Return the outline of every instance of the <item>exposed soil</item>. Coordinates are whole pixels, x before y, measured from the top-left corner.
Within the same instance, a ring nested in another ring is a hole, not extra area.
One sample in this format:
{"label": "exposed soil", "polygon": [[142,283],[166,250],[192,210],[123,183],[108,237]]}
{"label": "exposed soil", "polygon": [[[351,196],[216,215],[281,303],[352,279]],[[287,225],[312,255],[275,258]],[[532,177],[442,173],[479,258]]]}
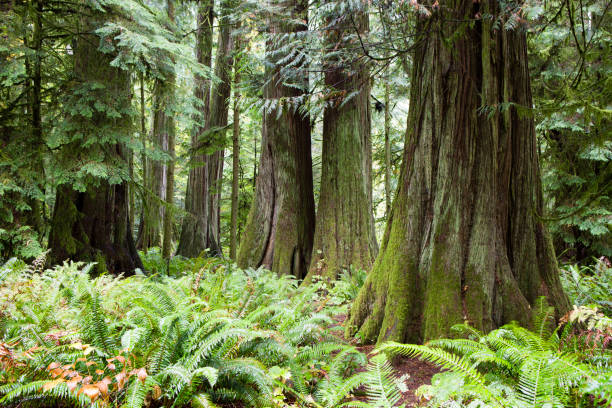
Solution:
{"label": "exposed soil", "polygon": [[[392,364],[397,373],[397,377],[402,379],[406,386],[405,392],[402,392],[402,399],[400,404],[405,404],[406,408],[418,407],[420,402],[418,397],[415,395],[415,391],[422,385],[431,383],[432,376],[441,370],[434,365],[425,361],[415,358],[398,357],[392,360]],[[337,323],[331,326],[332,332],[344,338],[343,328],[343,324],[347,317],[346,315],[338,315],[333,318]],[[369,357],[375,346],[371,345],[357,346],[358,349]]]}

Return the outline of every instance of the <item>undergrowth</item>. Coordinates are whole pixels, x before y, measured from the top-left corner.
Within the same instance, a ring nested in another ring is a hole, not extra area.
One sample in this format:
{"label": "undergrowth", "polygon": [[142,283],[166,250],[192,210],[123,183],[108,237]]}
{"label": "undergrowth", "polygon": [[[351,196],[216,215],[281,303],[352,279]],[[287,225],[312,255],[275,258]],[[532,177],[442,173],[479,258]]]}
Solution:
{"label": "undergrowth", "polygon": [[372,400],[394,398],[392,381],[366,386],[374,378],[391,377],[388,364],[379,360],[364,371],[366,357],[354,347],[344,343],[330,327],[334,325],[333,315],[345,312],[357,278],[346,275],[342,281],[329,284],[320,281],[301,289],[294,277],[281,277],[264,270],[240,270],[225,262],[211,259],[196,259],[189,262],[189,268],[174,277],[160,274],[124,278],[107,275],[92,278],[89,272],[93,265],[71,262],[42,272],[41,262],[29,265],[12,259],[0,269],[0,407],[42,406],[183,407],[210,407],[235,403],[255,407],[288,406],[338,407],[350,402],[360,386]]}

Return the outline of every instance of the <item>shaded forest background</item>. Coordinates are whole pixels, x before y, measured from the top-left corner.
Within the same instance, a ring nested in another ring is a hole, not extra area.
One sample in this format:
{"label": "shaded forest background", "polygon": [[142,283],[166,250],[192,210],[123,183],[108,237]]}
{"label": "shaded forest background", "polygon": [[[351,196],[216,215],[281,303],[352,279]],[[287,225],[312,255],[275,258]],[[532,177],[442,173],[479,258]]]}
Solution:
{"label": "shaded forest background", "polygon": [[[62,201],[62,185],[84,192],[93,184],[124,185],[134,245],[141,250],[167,245],[166,252],[194,256],[206,248],[230,256],[242,242],[262,160],[262,110],[276,101],[266,94],[270,65],[281,58],[270,51],[269,43],[278,41],[277,55],[292,46],[300,52],[284,59],[308,73],[307,100],[297,94],[282,96],[284,101],[308,116],[312,129],[312,175],[315,203],[319,203],[321,187],[323,111],[335,91],[325,83],[325,51],[319,31],[327,22],[332,5],[310,6],[307,30],[300,35],[279,34],[273,24],[291,24],[286,5],[278,4],[278,10],[267,9],[258,3],[226,1],[216,5],[194,2],[12,2],[3,2],[1,84],[2,186],[0,252],[4,259],[14,256],[33,259],[52,242],[53,211]],[[527,2],[508,12],[503,25],[528,29],[529,62],[534,108],[524,107],[524,114],[535,117],[545,203],[543,218],[553,236],[558,256],[578,261],[611,254],[610,169],[610,66],[609,3],[604,1],[570,2]],[[349,28],[350,46],[334,49],[332,56],[348,66],[355,58],[368,66],[368,79],[356,88],[368,85],[371,127],[371,196],[375,234],[380,242],[399,176],[409,98],[412,36],[410,16],[420,5],[374,2],[367,12],[369,24],[357,41]],[[208,156],[217,151],[216,176],[208,180],[218,214],[208,214],[208,234],[214,243],[189,249],[179,244],[189,212],[189,175],[212,163],[198,163],[197,157]],[[218,123],[204,123],[209,100],[194,92],[198,85],[223,87],[230,117],[212,119]],[[93,49],[83,57],[96,67],[89,84],[78,83],[79,57],[77,43],[87,40]],[[207,136],[206,146],[197,146],[191,141],[198,125],[206,128],[199,137]],[[118,142],[125,144],[120,161],[104,152]],[[288,83],[297,79],[289,66],[273,80]],[[224,73],[216,60],[225,46],[231,60]],[[125,84],[111,94],[103,88],[116,75]],[[232,181],[237,185],[235,220],[232,224]],[[173,153],[168,148],[169,128],[175,145]],[[349,2],[339,6],[355,12],[357,6]],[[357,96],[344,91],[342,104]],[[239,151],[235,165],[231,151]]]}

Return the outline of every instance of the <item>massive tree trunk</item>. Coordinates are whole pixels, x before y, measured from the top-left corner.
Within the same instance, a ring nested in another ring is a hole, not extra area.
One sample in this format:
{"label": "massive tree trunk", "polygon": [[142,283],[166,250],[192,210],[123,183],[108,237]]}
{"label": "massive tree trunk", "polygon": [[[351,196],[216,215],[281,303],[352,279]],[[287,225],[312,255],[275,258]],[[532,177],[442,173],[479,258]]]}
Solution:
{"label": "massive tree trunk", "polygon": [[[189,177],[186,198],[186,209],[188,213],[183,221],[177,254],[193,258],[208,249],[211,255],[221,255],[220,236],[220,198],[224,156],[224,136],[228,120],[229,97],[231,89],[232,51],[231,27],[228,16],[231,11],[232,0],[224,0],[221,4],[221,14],[218,45],[215,63],[215,75],[219,80],[210,87],[210,102],[204,105],[206,116],[204,127],[198,128],[192,136],[192,145],[194,152]],[[201,63],[210,65],[210,54],[212,47],[212,3],[201,7],[199,21],[205,20],[199,25],[197,45],[198,59]],[[196,96],[205,101],[208,93],[203,90],[203,82],[201,78],[197,78]]]}
{"label": "massive tree trunk", "polygon": [[[76,92],[71,96],[73,105],[79,109],[71,109],[64,124],[67,139],[72,141],[61,152],[66,164],[75,166],[76,177],[74,183],[82,188],[76,192],[68,182],[58,187],[49,240],[50,254],[49,261],[53,264],[68,259],[83,261],[97,261],[99,270],[106,269],[114,273],[124,272],[131,275],[136,267],[142,268],[142,264],[136,251],[129,225],[127,181],[111,176],[128,172],[127,165],[128,149],[120,142],[131,136],[130,100],[131,96],[130,73],[110,65],[115,55],[99,51],[100,38],[93,32],[104,24],[106,14],[93,10],[87,10],[83,18],[83,31],[88,32],[79,37],[74,51]],[[82,170],[82,166],[93,169],[106,168],[109,173],[109,179],[93,176]],[[119,117],[106,115],[109,108],[119,113]],[[83,89],[89,90],[85,99],[79,92]],[[87,152],[83,153],[83,146],[87,146]]]}
{"label": "massive tree trunk", "polygon": [[[264,97],[269,104],[263,114],[262,144],[259,171],[256,183],[256,193],[242,239],[238,256],[238,264],[242,267],[255,267],[262,266],[282,274],[292,274],[302,279],[307,272],[311,254],[314,229],[314,205],[310,135],[311,131],[310,118],[299,111],[301,103],[296,103],[296,98],[302,98],[308,85],[308,74],[297,67],[286,73],[281,80],[281,66],[276,66],[268,71],[268,80],[264,88]],[[271,38],[267,43],[268,59],[275,61],[284,60],[283,64],[290,63],[277,51],[284,46],[283,37],[286,33],[306,30],[308,25],[277,21],[270,21]],[[307,15],[307,2],[301,0],[279,1],[277,6],[292,13],[292,20],[306,21]],[[292,82],[297,86],[286,86]]]}
{"label": "massive tree trunk", "polygon": [[[323,145],[320,199],[317,212],[313,254],[307,280],[318,274],[333,280],[343,269],[356,268],[370,269],[377,251],[372,208],[370,118],[369,99],[370,95],[369,74],[363,58],[351,62],[335,56],[325,60],[325,83],[331,89],[323,120]],[[342,16],[337,16],[334,28],[328,31],[327,46],[329,51],[360,46],[355,34],[355,29],[362,35],[369,30],[367,4],[364,0],[357,4],[356,9],[345,12]]]}
{"label": "massive tree trunk", "polygon": [[350,312],[346,333],[353,334],[358,330],[366,341],[394,340],[415,342],[448,335],[452,324],[466,321],[486,331],[514,319],[526,323],[530,316],[530,307],[539,295],[546,295],[560,314],[570,306],[560,284],[554,251],[545,228],[538,217],[542,210],[541,188],[533,120],[518,113],[532,106],[524,29],[494,29],[492,20],[477,17],[499,14],[497,1],[443,0],[430,17],[419,16],[417,31],[426,38],[419,38],[414,52],[411,95],[404,156],[398,189],[379,255]]}

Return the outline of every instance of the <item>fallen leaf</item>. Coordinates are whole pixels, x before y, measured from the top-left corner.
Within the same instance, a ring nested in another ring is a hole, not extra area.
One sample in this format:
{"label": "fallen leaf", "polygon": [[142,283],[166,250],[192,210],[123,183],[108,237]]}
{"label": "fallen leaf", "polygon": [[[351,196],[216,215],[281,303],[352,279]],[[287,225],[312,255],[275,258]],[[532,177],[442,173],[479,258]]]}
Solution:
{"label": "fallen leaf", "polygon": [[56,369],[61,366],[60,365],[60,364],[56,362],[52,362],[52,364],[51,362],[47,368],[47,370],[51,371],[52,370]]}
{"label": "fallen leaf", "polygon": [[100,390],[94,385],[83,385],[85,386],[81,387],[78,393],[82,393],[89,397],[92,402],[99,396],[100,392]]}
{"label": "fallen leaf", "polygon": [[144,383],[148,375],[144,367],[142,368],[140,368],[137,372],[137,376],[139,380],[143,383]]}
{"label": "fallen leaf", "polygon": [[121,372],[115,376],[117,383],[118,390],[120,390],[123,388],[126,381],[126,375],[125,371],[123,371]]}
{"label": "fallen leaf", "polygon": [[72,392],[75,390],[78,384],[78,381],[75,381],[74,379],[72,380],[66,382],[68,383],[66,383],[69,390]]}
{"label": "fallen leaf", "polygon": [[43,391],[48,391],[52,389],[59,384],[65,380],[60,379],[56,379],[56,380],[46,382],[43,386]]}
{"label": "fallen leaf", "polygon": [[156,384],[153,388],[153,392],[152,395],[153,399],[157,400],[158,399],[161,397],[162,392],[161,388],[157,385]]}

